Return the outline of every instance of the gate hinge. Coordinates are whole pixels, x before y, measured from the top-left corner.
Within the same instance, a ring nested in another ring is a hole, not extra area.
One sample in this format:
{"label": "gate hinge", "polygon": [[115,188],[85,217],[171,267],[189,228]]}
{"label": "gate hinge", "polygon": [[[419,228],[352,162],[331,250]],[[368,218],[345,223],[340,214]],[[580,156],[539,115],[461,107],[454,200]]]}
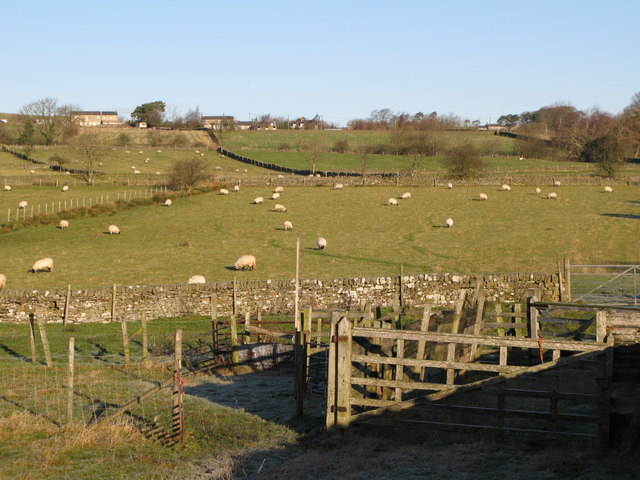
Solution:
{"label": "gate hinge", "polygon": [[347,408],[345,407],[338,407],[334,405],[332,405],[330,409],[331,413],[340,412],[347,412]]}

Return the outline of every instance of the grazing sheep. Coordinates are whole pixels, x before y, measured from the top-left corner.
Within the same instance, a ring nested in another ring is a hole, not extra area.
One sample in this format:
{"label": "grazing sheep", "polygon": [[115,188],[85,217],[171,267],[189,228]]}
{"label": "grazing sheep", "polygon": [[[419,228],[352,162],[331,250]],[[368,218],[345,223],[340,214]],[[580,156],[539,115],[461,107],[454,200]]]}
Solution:
{"label": "grazing sheep", "polygon": [[131,166],[130,168],[131,170],[135,170],[137,168],[135,166]]}
{"label": "grazing sheep", "polygon": [[284,189],[283,188],[282,186],[277,186],[274,190],[273,192],[276,193],[282,193]]}
{"label": "grazing sheep", "polygon": [[280,198],[280,194],[276,192],[271,195],[271,200],[276,200]]}
{"label": "grazing sheep", "polygon": [[449,228],[453,226],[453,222],[454,223],[452,218],[447,218],[445,221],[445,227]]}
{"label": "grazing sheep", "polygon": [[410,192],[406,192],[402,194],[401,199],[407,199],[411,198],[411,194]]}
{"label": "grazing sheep", "polygon": [[274,210],[277,212],[286,212],[287,210],[287,209],[284,205],[278,204],[277,203],[274,207]]}
{"label": "grazing sheep", "polygon": [[547,195],[547,199],[555,199],[553,200],[557,199],[557,193],[553,192],[551,192]]}
{"label": "grazing sheep", "polygon": [[342,190],[344,187],[345,186],[341,183],[336,183],[333,188],[335,189],[333,190]]}
{"label": "grazing sheep", "polygon": [[395,206],[399,205],[399,202],[394,198],[389,198],[387,202],[387,205],[392,206],[396,205]]}
{"label": "grazing sheep", "polygon": [[148,164],[150,160],[148,159],[150,158],[146,158],[144,161],[145,164]]}
{"label": "grazing sheep", "polygon": [[108,233],[111,235],[120,234],[120,232],[119,228],[115,225],[110,225],[108,228]]}
{"label": "grazing sheep", "polygon": [[162,151],[161,150],[157,150],[157,153],[162,153]]}
{"label": "grazing sheep", "polygon": [[187,283],[190,284],[202,284],[206,283],[205,277],[201,275],[194,275],[189,278]]}
{"label": "grazing sheep", "polygon": [[235,185],[233,188],[234,192],[238,192],[240,191],[240,187],[239,185]]}
{"label": "grazing sheep", "polygon": [[450,182],[448,183],[446,184],[448,185],[446,185],[448,189],[452,189],[453,188],[453,184]]}
{"label": "grazing sheep", "polygon": [[284,178],[284,175],[280,174],[279,175],[278,173],[277,178],[280,179]]}
{"label": "grazing sheep", "polygon": [[479,194],[479,199],[480,201],[487,200],[488,200],[488,196],[486,194],[482,193]]}
{"label": "grazing sheep", "polygon": [[222,167],[218,166],[215,166],[214,169],[217,170],[222,170]]}
{"label": "grazing sheep", "polygon": [[320,250],[322,250],[326,248],[327,244],[327,240],[323,237],[318,237],[316,241],[317,248]]}
{"label": "grazing sheep", "polygon": [[34,273],[41,271],[47,271],[52,272],[54,268],[53,260],[50,258],[44,258],[35,262],[30,270]]}
{"label": "grazing sheep", "polygon": [[69,222],[66,220],[60,220],[59,224],[59,228],[62,229],[67,229],[69,226]]}
{"label": "grazing sheep", "polygon": [[138,170],[134,170],[133,173],[135,174],[139,174],[142,172]]}
{"label": "grazing sheep", "polygon": [[561,182],[559,180],[555,180],[557,181],[554,181],[554,186],[558,187],[561,186]]}
{"label": "grazing sheep", "polygon": [[222,188],[219,190],[219,194],[222,195],[229,195],[229,191],[226,189]]}
{"label": "grazing sheep", "polygon": [[291,221],[285,221],[284,224],[284,230],[288,231],[293,229],[293,225]]}
{"label": "grazing sheep", "polygon": [[605,186],[604,188],[604,192],[607,193],[612,193],[613,191],[613,189],[609,186]]}
{"label": "grazing sheep", "polygon": [[143,151],[139,151],[139,154],[143,154]]}
{"label": "grazing sheep", "polygon": [[237,270],[247,270],[245,269],[254,270],[256,267],[256,260],[255,256],[251,255],[243,255],[235,262],[234,267]]}
{"label": "grazing sheep", "polygon": [[167,207],[172,205],[172,200],[170,199],[166,199],[162,205]]}
{"label": "grazing sheep", "polygon": [[246,169],[243,170],[244,173],[248,173],[248,170]]}
{"label": "grazing sheep", "polygon": [[263,204],[264,202],[264,198],[262,197],[256,197],[253,201],[252,203],[255,204]]}
{"label": "grazing sheep", "polygon": [[66,185],[65,184],[62,188],[62,192],[67,192],[69,189],[70,188]]}
{"label": "grazing sheep", "polygon": [[509,185],[505,184],[504,183],[501,187],[501,190],[504,191],[511,191],[511,187]]}
{"label": "grazing sheep", "polygon": [[0,274],[0,290],[6,288],[6,277],[4,274]]}
{"label": "grazing sheep", "polygon": [[541,189],[538,187],[536,187],[535,192],[535,194],[539,194],[541,193]]}
{"label": "grazing sheep", "polygon": [[4,187],[4,191],[11,191],[12,189],[12,187],[8,185],[5,185]]}
{"label": "grazing sheep", "polygon": [[32,174],[36,174],[36,171],[34,170],[30,170],[31,175]]}
{"label": "grazing sheep", "polygon": [[27,207],[28,203],[26,201],[23,201],[19,202],[18,208],[21,209],[25,209]]}

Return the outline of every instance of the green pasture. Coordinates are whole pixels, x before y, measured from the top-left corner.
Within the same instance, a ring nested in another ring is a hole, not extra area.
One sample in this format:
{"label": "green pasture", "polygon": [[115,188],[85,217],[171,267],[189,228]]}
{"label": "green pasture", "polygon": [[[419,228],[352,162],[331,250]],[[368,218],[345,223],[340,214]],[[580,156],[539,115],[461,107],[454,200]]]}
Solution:
{"label": "green pasture", "polygon": [[0,150],[0,182],[5,182],[3,177],[12,176],[34,175],[30,172],[33,170],[38,176],[45,175],[60,175],[60,173],[52,171],[47,165],[34,164],[34,163],[22,160],[11,154]]}
{"label": "green pasture", "polygon": [[[231,280],[235,274],[241,280],[294,277],[295,237],[301,238],[301,277],[315,278],[350,277],[398,273],[402,263],[406,272],[474,272],[555,271],[557,260],[569,255],[573,263],[613,264],[638,262],[637,240],[640,212],[639,187],[614,186],[614,194],[604,194],[601,187],[557,187],[558,200],[547,200],[544,195],[553,189],[544,185],[542,195],[535,195],[532,187],[514,187],[509,193],[487,186],[443,188],[348,187],[339,192],[327,187],[287,187],[277,202],[289,208],[286,213],[275,212],[268,187],[245,188],[226,197],[213,193],[177,199],[170,208],[154,205],[122,211],[114,215],[73,219],[68,230],[61,230],[52,225],[26,228],[1,235],[0,271],[7,276],[8,288],[42,288],[120,284],[184,284],[191,275],[203,274],[209,282]],[[257,257],[257,270],[235,273],[231,268],[235,260],[246,253]],[[42,257],[54,258],[55,272],[27,273],[33,262]],[[399,197],[409,189],[413,197],[395,206],[386,206],[388,197]],[[315,238],[323,235],[329,243],[326,250],[315,249]],[[122,234],[115,236],[104,234],[109,224],[117,224]],[[294,231],[283,231],[283,220],[293,221]],[[250,204],[257,195],[266,198],[264,205]],[[454,228],[443,228],[446,217],[454,218]],[[486,193],[489,201],[477,201],[479,193]]]}

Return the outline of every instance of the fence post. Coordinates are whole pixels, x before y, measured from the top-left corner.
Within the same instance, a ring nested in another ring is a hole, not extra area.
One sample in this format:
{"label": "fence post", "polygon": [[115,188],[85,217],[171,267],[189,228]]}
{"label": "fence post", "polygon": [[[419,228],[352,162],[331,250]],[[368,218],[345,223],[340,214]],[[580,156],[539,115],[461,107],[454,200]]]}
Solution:
{"label": "fence post", "polygon": [[37,322],[42,343],[44,351],[45,357],[46,366],[51,367],[52,365],[52,361],[50,349],[47,335],[44,323],[43,324],[42,320],[39,315],[36,314],[35,317]]}
{"label": "fence post", "polygon": [[214,293],[211,297],[211,310],[212,332],[212,342],[213,340],[212,349],[213,353],[217,353],[219,346],[218,326],[217,309],[217,294]]}
{"label": "fence post", "polygon": [[332,319],[329,349],[329,355],[327,393],[327,407],[326,426],[328,430],[334,427],[347,427],[351,418],[350,406],[351,374],[351,325],[347,317],[340,317],[334,312]]}
{"label": "fence post", "polygon": [[68,317],[68,312],[71,294],[71,284],[68,284],[67,292],[64,310],[63,317],[63,325],[67,325],[66,324]]}
{"label": "fence post", "polygon": [[129,339],[127,333],[127,326],[124,317],[121,320],[121,327],[123,347],[125,364],[128,364],[130,360],[130,356]]}
{"label": "fence post", "polygon": [[70,337],[68,347],[68,390],[67,415],[67,423],[71,424],[73,418],[74,378],[74,337]]}
{"label": "fence post", "polygon": [[239,364],[238,337],[237,326],[237,322],[236,315],[234,314],[229,317],[230,334],[232,357],[232,366],[235,366]]}
{"label": "fence post", "polygon": [[114,282],[112,289],[112,294],[111,315],[111,322],[115,322],[116,312],[116,300],[117,288],[115,283]]}
{"label": "fence post", "polygon": [[[432,307],[430,303],[424,306],[423,314],[420,327],[420,332],[428,332],[430,324],[431,310]],[[426,340],[419,340],[417,348],[416,357],[417,360],[424,360],[425,353],[426,347]],[[422,380],[424,373],[424,367],[417,367],[418,381]]]}
{"label": "fence post", "polygon": [[[483,325],[484,327],[483,317],[485,301],[485,297],[483,293],[480,293],[477,298],[477,307],[474,325],[473,335],[478,336],[482,333]],[[471,344],[471,361],[475,361],[478,357],[478,343]]]}
{"label": "fence post", "polygon": [[35,332],[35,327],[34,323],[35,317],[33,314],[29,314],[29,329],[30,327],[29,337],[32,363],[37,363],[37,353],[35,339],[36,341]]}
{"label": "fence post", "polygon": [[247,344],[251,343],[251,337],[250,330],[249,330],[251,323],[250,316],[250,312],[248,309],[245,313],[245,319],[244,324],[245,334],[244,334],[242,343]]}
{"label": "fence post", "polygon": [[149,358],[148,357],[148,342],[147,329],[146,312],[143,310],[141,318],[142,340],[142,356],[143,362],[147,362]]}
{"label": "fence post", "polygon": [[596,341],[600,343],[605,342],[607,317],[606,311],[602,310],[596,312]]}
{"label": "fence post", "polygon": [[404,305],[404,292],[403,287],[404,267],[402,263],[400,265],[399,290],[399,305],[401,309]]}
{"label": "fence post", "polygon": [[235,274],[234,273],[233,280],[233,288],[232,303],[233,301],[232,308],[232,314],[235,315],[237,314],[236,307],[237,309],[237,278]]}
{"label": "fence post", "polygon": [[182,329],[177,329],[175,335],[175,347],[174,364],[173,387],[172,395],[173,403],[172,413],[173,427],[173,433],[181,450],[183,448],[184,438],[184,388],[181,376],[182,360]]}
{"label": "fence post", "polygon": [[565,256],[564,261],[564,268],[565,290],[565,295],[566,299],[562,301],[570,302],[572,301],[571,296],[571,268],[569,258]]}

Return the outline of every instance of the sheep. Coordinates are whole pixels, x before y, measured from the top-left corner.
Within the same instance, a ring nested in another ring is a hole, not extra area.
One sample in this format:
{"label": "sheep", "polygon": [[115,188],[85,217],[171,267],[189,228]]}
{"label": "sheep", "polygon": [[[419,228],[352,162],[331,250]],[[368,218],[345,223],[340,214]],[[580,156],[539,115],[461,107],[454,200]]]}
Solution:
{"label": "sheep", "polygon": [[536,187],[535,192],[535,194],[539,194],[541,193],[541,189],[538,187]]}
{"label": "sheep", "polygon": [[284,230],[287,231],[291,230],[293,229],[293,225],[291,221],[285,221],[284,224]]}
{"label": "sheep", "polygon": [[318,237],[316,241],[317,248],[320,250],[322,250],[326,248],[327,244],[327,240],[323,237]]}
{"label": "sheep", "polygon": [[189,278],[187,283],[190,284],[202,284],[206,283],[205,277],[201,275],[194,275]]}
{"label": "sheep", "polygon": [[69,226],[69,222],[66,220],[60,220],[59,224],[59,228],[62,229],[67,229]]}
{"label": "sheep", "polygon": [[452,189],[453,188],[453,184],[450,182],[448,182],[446,186],[447,186],[448,189]]}
{"label": "sheep", "polygon": [[0,274],[0,290],[6,288],[6,277],[4,274]]}
{"label": "sheep", "polygon": [[134,170],[133,173],[135,174],[139,174],[142,172],[138,170]]}
{"label": "sheep", "polygon": [[131,166],[130,168],[131,170],[135,170],[137,168],[135,166]]}
{"label": "sheep", "polygon": [[406,192],[402,194],[401,199],[407,199],[411,198],[411,194],[410,192]]}
{"label": "sheep", "polygon": [[233,188],[234,192],[238,192],[240,191],[240,187],[239,185],[235,185]]}
{"label": "sheep", "polygon": [[21,209],[25,209],[27,207],[28,203],[26,201],[23,201],[19,202],[18,208]]}
{"label": "sheep", "polygon": [[161,150],[157,150],[157,153],[162,153],[162,151]]}
{"label": "sheep", "polygon": [[144,164],[148,164],[150,160],[151,159],[147,158],[144,160]]}
{"label": "sheep", "polygon": [[4,187],[4,191],[11,191],[12,189],[13,188],[9,185],[5,185]]}
{"label": "sheep", "polygon": [[488,196],[486,194],[482,193],[479,194],[479,199],[480,201],[487,200],[488,200]]}
{"label": "sheep", "polygon": [[604,192],[607,193],[613,193],[613,189],[609,186],[605,186],[604,188]]}
{"label": "sheep", "polygon": [[62,192],[67,192],[69,189],[70,188],[66,185],[65,184],[62,188]]}
{"label": "sheep", "polygon": [[34,170],[30,170],[31,175],[32,174],[36,174],[36,171]]}
{"label": "sheep", "polygon": [[287,209],[284,205],[278,204],[277,203],[274,207],[274,211],[279,212],[286,212],[287,210]]}
{"label": "sheep", "polygon": [[553,192],[551,192],[547,195],[547,199],[555,199],[553,200],[557,199],[557,193]]}
{"label": "sheep", "polygon": [[278,173],[277,178],[280,179],[284,178],[284,175],[280,174],[279,175]]}
{"label": "sheep", "polygon": [[170,199],[166,199],[162,205],[166,207],[168,207],[172,205],[172,200]]}
{"label": "sheep", "polygon": [[273,191],[273,193],[282,193],[283,191],[284,190],[282,186],[277,186]]}
{"label": "sheep", "polygon": [[561,186],[561,182],[559,180],[555,180],[557,181],[554,181],[554,186],[558,187]]}
{"label": "sheep", "polygon": [[215,166],[214,169],[220,171],[218,170],[222,170],[222,167],[218,166]]}
{"label": "sheep", "polygon": [[127,150],[126,149],[125,153],[128,154],[131,152]]}
{"label": "sheep", "polygon": [[344,187],[345,186],[341,183],[336,183],[333,188],[335,190],[342,190]]}
{"label": "sheep", "polygon": [[115,225],[109,225],[108,229],[108,233],[111,235],[120,234],[120,232],[119,228]]}
{"label": "sheep", "polygon": [[143,154],[143,151],[139,151],[139,154]]}
{"label": "sheep", "polygon": [[448,228],[452,227],[454,222],[452,218],[447,218],[445,221],[445,227]]}
{"label": "sheep", "polygon": [[244,173],[248,173],[248,170],[246,169],[243,170]]}
{"label": "sheep", "polygon": [[501,190],[504,191],[511,191],[511,187],[509,185],[505,184],[504,183],[501,187]]}
{"label": "sheep", "polygon": [[264,198],[262,197],[256,197],[253,201],[252,203],[255,204],[263,204],[264,202]]}
{"label": "sheep", "polygon": [[394,198],[389,198],[387,202],[387,205],[391,206],[395,206],[399,205],[399,202]]}
{"label": "sheep", "polygon": [[52,272],[54,268],[54,264],[52,259],[50,258],[44,258],[35,262],[30,270],[34,273],[41,271],[47,271]]}
{"label": "sheep", "polygon": [[256,267],[256,260],[255,256],[251,255],[244,255],[237,259],[234,265],[235,270],[247,270],[245,269],[254,270]]}
{"label": "sheep", "polygon": [[280,198],[280,194],[276,192],[271,195],[271,200],[276,200]]}
{"label": "sheep", "polygon": [[219,190],[219,194],[222,195],[229,195],[229,190],[222,188]]}

